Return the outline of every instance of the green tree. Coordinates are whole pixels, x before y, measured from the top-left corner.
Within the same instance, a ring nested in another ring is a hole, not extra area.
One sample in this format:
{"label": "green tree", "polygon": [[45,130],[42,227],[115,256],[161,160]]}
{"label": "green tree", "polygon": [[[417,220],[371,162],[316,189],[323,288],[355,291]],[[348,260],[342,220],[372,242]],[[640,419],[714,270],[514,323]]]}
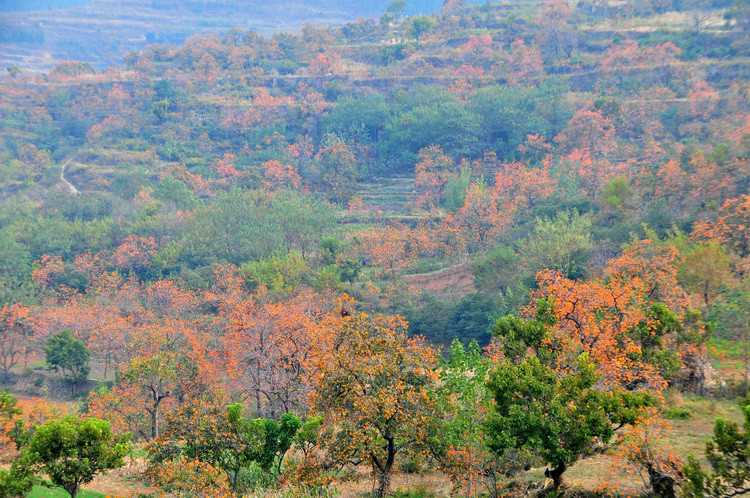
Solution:
{"label": "green tree", "polygon": [[468,96],[468,108],[481,117],[481,130],[480,141],[491,145],[488,150],[494,150],[502,160],[509,160],[518,156],[518,147],[526,140],[528,135],[539,135],[552,138],[559,133],[572,115],[566,103],[569,87],[558,78],[551,77],[536,88],[517,86],[488,86],[477,89]]}
{"label": "green tree", "polygon": [[409,19],[407,34],[410,38],[414,38],[418,41],[425,34],[429,33],[435,25],[435,21],[432,17],[425,15],[417,15]]}
{"label": "green tree", "polygon": [[62,488],[75,498],[83,484],[90,483],[97,474],[124,466],[124,456],[130,452],[130,435],[115,436],[111,433],[109,422],[94,418],[80,419],[75,416],[69,416],[62,419],[49,422],[38,427],[21,456],[22,466],[37,475],[46,475],[53,485]]}
{"label": "green tree", "polygon": [[744,422],[742,428],[735,422],[720,418],[716,420],[712,439],[706,443],[705,454],[711,468],[710,472],[704,471],[698,461],[691,455],[687,464],[683,470],[687,479],[687,483],[683,485],[684,496],[691,498],[724,498],[743,495],[750,493],[750,433],[750,399],[745,399],[739,402],[744,416]]}
{"label": "green tree", "polygon": [[183,359],[174,354],[162,352],[156,355],[146,358],[133,358],[123,375],[123,379],[138,389],[145,402],[144,409],[150,415],[150,438],[154,439],[159,437],[161,406],[165,399],[177,396],[179,389],[180,367]]}
{"label": "green tree", "polygon": [[587,260],[587,253],[593,246],[591,231],[593,220],[590,215],[581,215],[576,211],[560,211],[552,218],[537,218],[533,234],[527,238],[524,251],[528,256],[535,270],[548,269],[558,270],[566,277],[580,276],[582,272],[581,264]]}
{"label": "green tree", "polygon": [[345,142],[335,135],[329,135],[325,137],[324,144],[315,157],[315,164],[318,182],[330,199],[335,202],[344,203],[348,201],[354,193],[355,184],[358,176],[357,161],[352,148]]}
{"label": "green tree", "polygon": [[153,193],[155,198],[164,202],[172,202],[180,209],[194,210],[199,205],[199,201],[196,195],[184,182],[170,176],[166,176],[160,180]]}
{"label": "green tree", "polygon": [[169,115],[170,102],[168,100],[164,99],[152,103],[152,107],[151,108],[152,112],[157,119],[159,123],[165,123]]}
{"label": "green tree", "polygon": [[464,206],[467,190],[472,182],[471,171],[467,168],[461,168],[458,174],[450,175],[444,187],[444,204],[445,208],[452,212],[458,210]]}
{"label": "green tree", "polygon": [[584,353],[575,361],[573,373],[561,375],[551,367],[542,363],[538,356],[529,356],[516,365],[505,359],[491,374],[489,387],[495,397],[495,412],[490,416],[488,430],[490,437],[490,448],[500,456],[511,450],[525,450],[536,451],[542,459],[552,466],[544,474],[552,479],[554,489],[558,489],[563,481],[563,473],[583,455],[591,450],[596,440],[607,444],[614,435],[615,427],[637,421],[639,409],[647,404],[645,395],[632,392],[620,391],[609,392],[597,390],[595,386],[599,378],[595,372],[595,366]]}
{"label": "green tree", "polygon": [[158,468],[160,463],[186,457],[210,464],[226,473],[234,491],[242,489],[242,474],[255,464],[272,480],[277,481],[281,476],[284,458],[296,439],[296,434],[308,425],[292,413],[283,414],[279,420],[267,419],[249,419],[244,416],[242,404],[236,404],[225,407],[209,403],[196,402],[188,404],[169,416],[162,436],[148,445],[149,461]]}
{"label": "green tree", "polygon": [[562,485],[564,472],[582,456],[591,450],[596,442],[607,444],[612,439],[616,428],[636,422],[642,409],[653,402],[649,394],[622,390],[601,390],[596,386],[599,379],[595,366],[586,353],[571,358],[563,355],[558,344],[550,338],[549,331],[554,322],[549,302],[539,301],[536,320],[524,320],[511,316],[501,318],[495,325],[495,330],[500,339],[505,358],[490,374],[489,387],[495,402],[495,408],[488,421],[489,446],[500,457],[511,451],[533,451],[550,466],[544,474],[552,479],[554,490]]}
{"label": "green tree", "polygon": [[33,291],[30,287],[32,263],[31,255],[28,249],[18,242],[9,228],[3,227],[0,231],[0,304],[7,302],[27,301]]}
{"label": "green tree", "polygon": [[610,180],[604,187],[602,196],[610,208],[617,210],[623,210],[628,207],[633,193],[627,180],[628,179],[623,176]]}
{"label": "green tree", "polygon": [[685,255],[678,272],[678,278],[686,289],[701,296],[706,306],[710,306],[719,293],[729,274],[729,258],[724,248],[715,243],[697,244]]}
{"label": "green tree", "polygon": [[740,280],[739,285],[724,288],[720,300],[716,300],[710,316],[711,321],[717,324],[717,328],[722,335],[743,344],[745,369],[745,396],[750,395],[750,277]]}
{"label": "green tree", "polygon": [[55,371],[61,370],[65,378],[75,385],[85,381],[90,371],[89,364],[90,352],[82,341],[74,337],[68,329],[49,338],[44,347],[47,365]]}
{"label": "green tree", "polygon": [[343,244],[336,237],[323,237],[320,246],[320,254],[321,252],[320,260],[323,265],[327,266],[336,264],[339,256],[343,251]]}
{"label": "green tree", "polygon": [[[492,360],[483,353],[477,342],[473,341],[466,347],[456,338],[451,345],[448,357],[442,362],[437,396],[444,414],[444,419],[432,446],[432,453],[452,480],[456,496],[462,488],[468,496],[479,495],[482,488],[488,491],[490,496],[499,496],[508,476],[521,469],[511,465],[511,461],[496,458],[487,448],[486,418],[492,407],[492,398],[487,382]],[[513,459],[518,463],[522,459]]]}
{"label": "green tree", "polygon": [[235,264],[240,264],[250,261],[258,261],[273,254],[284,253],[299,250],[304,256],[318,248],[321,240],[335,224],[336,220],[332,206],[325,201],[293,191],[281,191],[271,194],[265,192],[232,190],[213,201],[211,207],[198,211],[192,217],[183,241],[183,254],[193,266],[204,266],[222,260]]}
{"label": "green tree", "polygon": [[363,95],[353,96],[342,96],[330,112],[322,118],[325,132],[334,134],[348,141],[353,140],[361,141],[363,138],[372,143],[376,142],[390,116],[390,109],[383,94],[373,91]]}
{"label": "green tree", "polygon": [[25,423],[18,417],[24,412],[18,405],[18,398],[7,392],[0,392],[0,425],[3,429],[4,435],[10,439],[15,444],[16,449],[20,449],[24,444],[29,435],[28,429],[25,427]]}
{"label": "green tree", "polygon": [[471,270],[476,279],[475,284],[479,290],[490,295],[500,294],[507,296],[515,295],[519,306],[527,302],[526,281],[533,277],[533,273],[524,262],[522,257],[512,247],[500,245],[485,253],[472,264]]}
{"label": "green tree", "polygon": [[406,0],[392,0],[386,8],[386,12],[399,16],[402,16],[406,8]]}
{"label": "green tree", "polygon": [[21,461],[17,460],[11,466],[10,470],[0,470],[0,498],[26,497],[31,490],[35,481],[33,474],[23,467]]}
{"label": "green tree", "polygon": [[437,144],[450,157],[471,157],[477,154],[481,124],[480,117],[455,100],[451,95],[436,91],[434,95],[428,100],[417,94],[410,97],[407,107],[388,122],[382,135],[383,139],[379,144],[381,152],[385,157],[391,168],[404,170],[413,168],[418,159],[418,151]]}
{"label": "green tree", "polygon": [[283,256],[272,256],[257,262],[251,262],[246,264],[241,267],[242,272],[246,279],[246,281],[252,288],[256,288],[262,285],[273,292],[290,291],[299,287],[302,282],[303,277],[310,271],[301,254],[301,253],[295,251]]}
{"label": "green tree", "polygon": [[270,221],[271,225],[281,231],[281,236],[286,253],[297,249],[305,260],[313,252],[317,250],[323,237],[332,230],[336,222],[333,206],[327,202],[309,195],[301,194],[293,190],[285,190],[276,193],[271,202]]}

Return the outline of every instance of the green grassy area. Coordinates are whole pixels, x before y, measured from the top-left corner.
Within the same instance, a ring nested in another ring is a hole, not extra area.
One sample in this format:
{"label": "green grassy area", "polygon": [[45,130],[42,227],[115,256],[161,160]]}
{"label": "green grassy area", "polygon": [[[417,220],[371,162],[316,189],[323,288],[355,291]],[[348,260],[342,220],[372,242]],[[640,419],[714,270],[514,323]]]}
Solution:
{"label": "green grassy area", "polygon": [[[41,486],[35,486],[27,498],[66,498],[70,496],[67,492],[60,488],[48,488]],[[102,498],[107,495],[91,491],[83,490],[78,493],[78,498]]]}

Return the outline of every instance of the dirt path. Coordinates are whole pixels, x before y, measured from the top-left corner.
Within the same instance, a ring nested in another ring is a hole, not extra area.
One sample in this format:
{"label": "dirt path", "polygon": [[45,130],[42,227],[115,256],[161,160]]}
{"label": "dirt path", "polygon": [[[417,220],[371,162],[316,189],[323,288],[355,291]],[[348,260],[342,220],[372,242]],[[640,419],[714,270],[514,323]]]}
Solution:
{"label": "dirt path", "polygon": [[60,179],[67,187],[70,193],[74,195],[79,195],[79,190],[70,182],[64,176],[66,168],[72,161],[75,158],[76,154],[73,154],[63,161],[62,165],[61,163]]}

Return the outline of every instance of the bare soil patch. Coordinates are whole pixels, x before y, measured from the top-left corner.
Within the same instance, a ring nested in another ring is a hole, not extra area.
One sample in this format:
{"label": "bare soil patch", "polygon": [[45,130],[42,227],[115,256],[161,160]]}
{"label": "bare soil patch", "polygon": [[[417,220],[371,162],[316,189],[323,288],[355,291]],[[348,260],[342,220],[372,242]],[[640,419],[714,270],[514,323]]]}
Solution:
{"label": "bare soil patch", "polygon": [[470,271],[469,262],[464,264],[430,273],[424,274],[408,275],[403,278],[406,282],[419,291],[425,292],[440,297],[445,297],[469,294],[477,291],[474,285],[475,276]]}

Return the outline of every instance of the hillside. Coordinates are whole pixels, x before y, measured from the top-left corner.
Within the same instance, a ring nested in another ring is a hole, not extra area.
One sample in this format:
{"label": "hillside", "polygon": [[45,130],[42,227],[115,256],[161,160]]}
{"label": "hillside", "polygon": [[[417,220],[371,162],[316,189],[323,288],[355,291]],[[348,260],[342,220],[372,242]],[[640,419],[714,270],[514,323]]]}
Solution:
{"label": "hillside", "polygon": [[[53,62],[49,71],[9,66],[0,79],[0,496],[89,496],[152,493],[157,496],[411,498],[488,497],[730,498],[750,490],[750,369],[750,229],[750,1],[713,0],[447,2],[430,15],[410,15],[408,3],[392,2],[382,15],[375,4],[268,2],[242,13],[265,25],[226,27],[240,1],[99,0],[50,13],[62,31],[95,24],[80,33],[82,59]],[[139,47],[105,69],[89,50],[124,51],[129,35]],[[320,21],[285,31],[272,26],[278,17],[290,28],[310,18]],[[377,18],[350,18],[372,9]],[[43,16],[16,10],[7,16]]]}
{"label": "hillside", "polygon": [[[0,9],[0,66],[15,65],[25,69],[50,69],[57,62],[70,59],[87,60],[100,69],[122,62],[123,56],[130,51],[142,49],[152,43],[180,44],[191,35],[220,31],[225,32],[234,26],[246,30],[251,29],[263,34],[297,30],[305,23],[328,24],[336,26],[364,17],[379,17],[388,5],[388,0],[379,0],[370,2],[325,0],[275,0],[264,2],[245,0],[215,0],[211,1],[173,0],[79,0],[73,1],[4,2]],[[440,0],[410,0],[405,7],[408,14],[436,12],[440,6]]]}

